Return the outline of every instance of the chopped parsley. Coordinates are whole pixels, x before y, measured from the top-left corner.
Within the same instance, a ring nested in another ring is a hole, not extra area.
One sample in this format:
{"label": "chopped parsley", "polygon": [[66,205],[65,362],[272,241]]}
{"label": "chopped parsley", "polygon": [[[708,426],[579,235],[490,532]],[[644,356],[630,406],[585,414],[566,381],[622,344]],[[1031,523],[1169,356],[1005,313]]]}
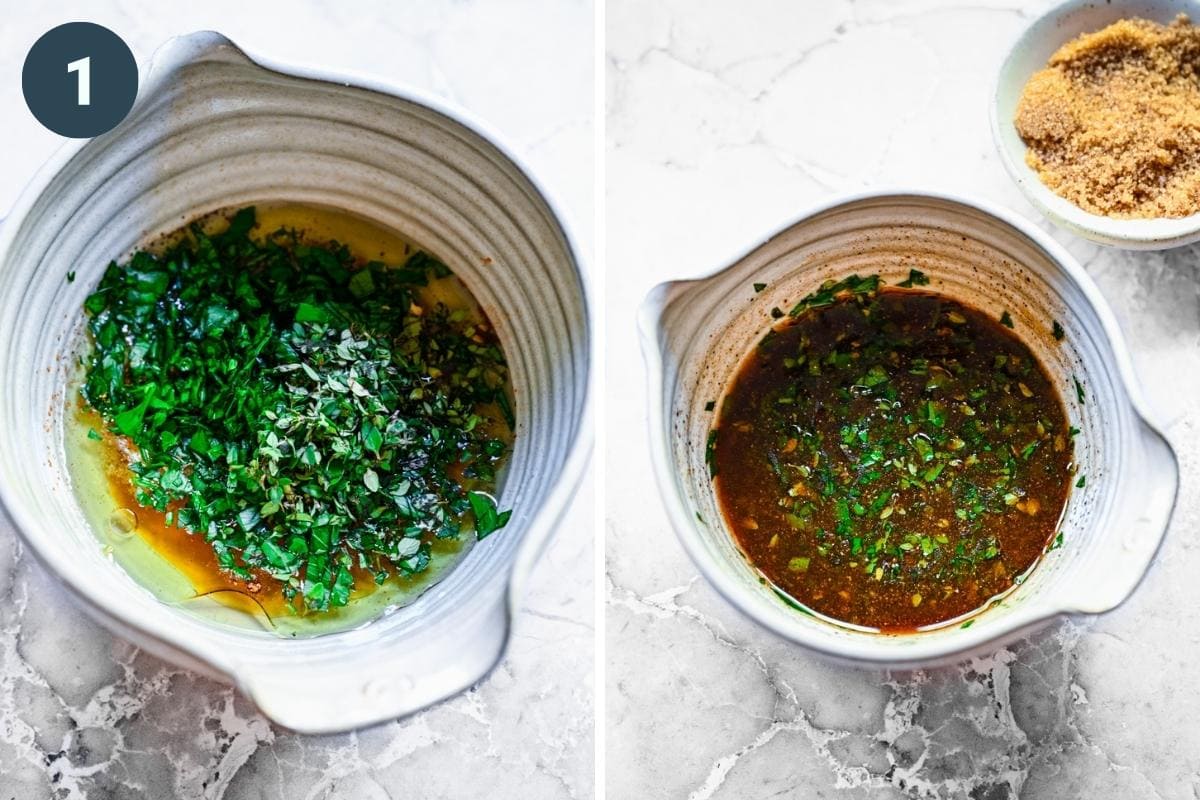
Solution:
{"label": "chopped parsley", "polygon": [[127,264],[112,263],[85,305],[92,348],[84,360],[83,398],[100,414],[112,434],[127,439],[137,452],[127,464],[136,499],[210,544],[221,568],[248,582],[262,572],[279,581],[290,607],[320,612],[349,603],[357,570],[382,584],[390,575],[420,573],[429,567],[431,543],[472,528],[480,539],[505,526],[512,512],[498,510],[490,494],[509,445],[497,431],[513,422],[504,356],[486,324],[461,311],[416,305],[421,287],[451,271],[423,251],[398,266],[356,262],[345,246],[308,244],[286,229],[257,240],[249,236],[257,221],[253,207],[237,211],[225,232],[208,236],[197,227],[160,255],[137,251]]}
{"label": "chopped parsley", "polygon": [[705,455],[705,460],[709,469],[710,477],[717,477],[717,465],[715,459],[715,449],[717,441],[717,430],[713,429],[709,433],[706,444]]}
{"label": "chopped parsley", "polygon": [[815,292],[804,298],[789,311],[789,316],[797,317],[807,310],[831,305],[839,299],[852,296],[864,296],[872,294],[877,290],[880,284],[880,280],[878,275],[863,277],[852,275],[839,281],[827,281]]}

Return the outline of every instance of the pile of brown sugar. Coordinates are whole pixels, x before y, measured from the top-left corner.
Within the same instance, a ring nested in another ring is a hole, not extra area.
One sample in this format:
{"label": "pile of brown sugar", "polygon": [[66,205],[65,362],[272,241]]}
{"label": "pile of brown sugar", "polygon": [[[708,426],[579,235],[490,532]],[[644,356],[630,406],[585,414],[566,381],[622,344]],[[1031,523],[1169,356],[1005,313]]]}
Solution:
{"label": "pile of brown sugar", "polygon": [[1141,19],[1126,19],[1065,44],[1025,86],[1016,111],[1015,126],[1028,148],[1025,160],[1049,188],[1087,211],[1116,218],[1182,217],[1200,212],[1200,29],[1182,14],[1168,26]]}

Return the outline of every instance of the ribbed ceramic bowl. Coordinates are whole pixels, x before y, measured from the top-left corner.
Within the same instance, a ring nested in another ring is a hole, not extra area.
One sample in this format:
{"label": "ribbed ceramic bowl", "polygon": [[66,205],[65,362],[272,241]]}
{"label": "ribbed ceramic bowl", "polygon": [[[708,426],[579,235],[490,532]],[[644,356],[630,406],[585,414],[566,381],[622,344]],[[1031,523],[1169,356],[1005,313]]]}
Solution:
{"label": "ribbed ceramic bowl", "polygon": [[[1008,639],[1060,614],[1097,614],[1114,608],[1132,592],[1151,562],[1169,521],[1178,483],[1177,463],[1168,442],[1147,422],[1121,334],[1105,302],[1082,268],[1044,232],[1008,212],[975,202],[934,194],[906,192],[852,196],[822,206],[707,278],[664,284],[653,290],[642,305],[639,322],[650,383],[651,448],[657,476],[674,528],[703,573],[728,600],[762,625],[795,642],[846,661],[863,664],[920,665],[941,662]],[[904,279],[914,267],[930,276],[930,288],[982,309],[1011,312],[1016,330],[1054,377],[1073,425],[1082,431],[1075,441],[1079,471],[1087,476],[1086,488],[1072,492],[1062,526],[1063,546],[1048,552],[1023,583],[994,606],[973,616],[973,623],[902,635],[858,631],[799,612],[774,592],[740,550],[723,521],[704,460],[707,436],[714,419],[706,404],[721,397],[740,363],[772,325],[771,307],[788,308],[828,279],[877,273],[890,284]],[[1050,334],[1053,319],[1061,322],[1067,334],[1060,344]],[[1078,376],[1087,397],[1081,404],[1072,385]],[[767,284],[758,294],[752,284]]]}
{"label": "ribbed ceramic bowl", "polygon": [[1054,222],[1075,234],[1103,244],[1131,249],[1158,250],[1200,241],[1200,214],[1174,219],[1115,219],[1087,212],[1047,188],[1025,161],[1026,147],[1018,135],[1013,121],[1019,99],[1029,78],[1044,67],[1052,54],[1069,41],[1080,35],[1097,31],[1123,18],[1140,17],[1167,24],[1180,13],[1189,13],[1193,23],[1200,23],[1200,0],[1068,0],[1054,6],[1031,23],[1013,44],[998,73],[991,108],[991,118],[994,140],[1007,171],[1033,205]]}
{"label": "ribbed ceramic bowl", "polygon": [[[492,136],[435,101],[372,82],[252,59],[218,34],[200,33],[170,41],[153,56],[131,115],[115,130],[91,141],[70,143],[38,174],[0,230],[0,420],[6,433],[0,448],[0,500],[31,549],[103,623],[164,658],[234,681],[274,720],[298,731],[325,732],[353,728],[410,713],[468,687],[486,674],[502,654],[521,586],[581,476],[590,446],[587,400],[590,331],[578,256],[547,196]],[[80,332],[82,303],[109,262],[207,212],[226,207],[282,199],[347,211],[404,234],[448,263],[485,307],[509,358],[516,399],[517,435],[500,503],[516,510],[507,528],[471,549],[464,561],[414,603],[356,630],[296,640],[221,626],[162,604],[105,556],[98,538],[88,527],[64,469],[63,416],[67,350]]]}

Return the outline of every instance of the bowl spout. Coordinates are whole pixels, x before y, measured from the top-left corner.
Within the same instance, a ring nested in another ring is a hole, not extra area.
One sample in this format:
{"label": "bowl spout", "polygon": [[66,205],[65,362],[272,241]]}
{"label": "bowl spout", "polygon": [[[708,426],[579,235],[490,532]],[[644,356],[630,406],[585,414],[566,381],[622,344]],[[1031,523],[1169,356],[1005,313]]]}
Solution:
{"label": "bowl spout", "polygon": [[484,678],[504,654],[510,626],[509,607],[503,594],[498,594],[482,613],[476,613],[438,635],[407,642],[393,640],[384,648],[346,648],[343,658],[321,662],[303,670],[281,669],[272,663],[243,665],[235,669],[241,688],[272,721],[299,733],[333,733],[353,730],[407,716],[469,688]]}

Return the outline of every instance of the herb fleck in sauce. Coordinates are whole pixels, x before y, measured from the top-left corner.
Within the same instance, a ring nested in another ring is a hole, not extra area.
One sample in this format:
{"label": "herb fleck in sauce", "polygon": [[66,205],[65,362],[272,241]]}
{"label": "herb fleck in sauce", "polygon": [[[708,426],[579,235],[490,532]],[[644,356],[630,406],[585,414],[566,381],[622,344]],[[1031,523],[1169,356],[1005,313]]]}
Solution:
{"label": "herb fleck in sauce", "polygon": [[853,277],[825,287],[796,306],[746,360],[728,391],[707,450],[721,508],[742,549],[767,578],[804,605],[835,620],[887,631],[912,630],[961,617],[1008,590],[1054,540],[1071,482],[1073,448],[1067,417],[1055,388],[1031,351],[998,318],[931,292],[880,287],[878,279]]}

